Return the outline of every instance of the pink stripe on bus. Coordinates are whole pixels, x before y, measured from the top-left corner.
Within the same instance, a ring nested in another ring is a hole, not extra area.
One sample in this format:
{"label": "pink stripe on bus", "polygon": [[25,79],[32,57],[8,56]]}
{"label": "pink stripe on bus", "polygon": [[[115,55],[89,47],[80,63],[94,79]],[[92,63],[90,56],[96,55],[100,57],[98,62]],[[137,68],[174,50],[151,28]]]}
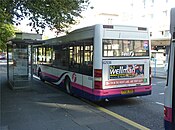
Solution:
{"label": "pink stripe on bus", "polygon": [[134,90],[135,93],[144,92],[151,91],[151,88],[153,87],[149,86],[142,86],[134,87],[126,88],[122,88],[106,89],[102,89],[104,90],[98,89],[100,90],[96,89],[92,89],[85,86],[80,85],[76,83],[73,83],[72,81],[71,85],[76,88],[87,92],[88,93],[93,94],[99,96],[104,96],[117,94],[121,94],[121,91],[126,90]]}
{"label": "pink stripe on bus", "polygon": [[[150,86],[140,86],[134,87],[124,88],[120,88],[104,89],[95,89],[89,88],[86,86],[81,85],[74,82],[71,82],[71,85],[76,88],[78,89],[94,95],[101,96],[106,96],[110,95],[121,94],[121,91],[126,90],[133,90],[135,94],[136,93],[143,92],[151,91],[152,87]],[[48,73],[42,72],[42,74],[49,77],[54,79],[58,79],[59,77],[53,75]]]}
{"label": "pink stripe on bus", "polygon": [[172,108],[171,108],[164,106],[166,110],[166,116],[164,116],[164,119],[167,121],[172,122]]}

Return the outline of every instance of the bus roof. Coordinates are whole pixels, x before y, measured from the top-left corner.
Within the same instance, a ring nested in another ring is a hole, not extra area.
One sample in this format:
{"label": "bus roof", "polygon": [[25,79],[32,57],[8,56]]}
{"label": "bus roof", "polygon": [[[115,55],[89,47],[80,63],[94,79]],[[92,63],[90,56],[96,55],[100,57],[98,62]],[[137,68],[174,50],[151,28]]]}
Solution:
{"label": "bus roof", "polygon": [[103,28],[103,29],[123,31],[129,31],[127,30],[134,31],[147,31],[149,30],[145,27],[132,26],[126,25],[106,25],[96,24],[96,25],[85,27],[78,29],[75,30],[71,32],[66,35],[50,39],[47,40],[46,39],[44,44],[55,45],[63,44],[63,43],[67,42],[71,42],[79,40],[89,39],[94,37],[94,34],[95,26],[97,26],[101,25]]}
{"label": "bus roof", "polygon": [[88,26],[90,27],[86,27],[75,30],[71,32],[66,35],[50,39],[49,39],[45,41],[45,44],[53,45],[57,45],[63,43],[73,41],[86,39],[91,38],[93,38],[93,31],[95,26]]}

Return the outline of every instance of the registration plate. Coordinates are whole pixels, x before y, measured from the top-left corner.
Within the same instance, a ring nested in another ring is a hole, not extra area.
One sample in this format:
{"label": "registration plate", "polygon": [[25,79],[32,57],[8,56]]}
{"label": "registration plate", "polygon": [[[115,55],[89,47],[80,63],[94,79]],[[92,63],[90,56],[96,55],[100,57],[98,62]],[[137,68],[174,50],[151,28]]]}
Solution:
{"label": "registration plate", "polygon": [[123,90],[122,89],[121,94],[130,94],[134,93],[134,90]]}

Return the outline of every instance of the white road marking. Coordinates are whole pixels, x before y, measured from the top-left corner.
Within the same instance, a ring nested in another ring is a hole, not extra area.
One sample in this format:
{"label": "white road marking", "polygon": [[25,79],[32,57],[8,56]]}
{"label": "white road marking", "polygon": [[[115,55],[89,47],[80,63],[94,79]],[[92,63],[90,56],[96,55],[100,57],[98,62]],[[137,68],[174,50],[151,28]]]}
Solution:
{"label": "white road marking", "polygon": [[164,95],[164,93],[159,93],[159,95]]}
{"label": "white road marking", "polygon": [[164,106],[164,104],[159,102],[156,102],[156,104]]}
{"label": "white road marking", "polygon": [[164,82],[166,81],[162,81],[158,82],[155,83],[159,84],[166,83]]}
{"label": "white road marking", "polygon": [[33,77],[39,80],[40,80],[40,78],[34,75],[33,76]]}

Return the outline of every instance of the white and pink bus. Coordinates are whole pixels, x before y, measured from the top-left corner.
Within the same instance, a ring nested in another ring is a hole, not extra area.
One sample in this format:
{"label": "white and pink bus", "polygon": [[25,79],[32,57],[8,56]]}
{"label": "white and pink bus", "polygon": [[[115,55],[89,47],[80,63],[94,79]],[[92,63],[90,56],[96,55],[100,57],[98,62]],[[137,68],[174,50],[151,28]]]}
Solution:
{"label": "white and pink bus", "polygon": [[62,87],[70,94],[76,95],[93,101],[109,100],[126,97],[142,96],[146,95],[150,95],[152,90],[151,82],[150,65],[150,43],[149,32],[147,28],[143,27],[132,26],[114,25],[102,25],[98,24],[93,26],[85,27],[74,31],[64,36],[59,37],[51,39],[45,41],[42,46],[38,46],[34,48],[34,53],[35,57],[34,62],[37,64],[34,70],[36,75],[38,75],[42,81],[47,81],[53,83]]}
{"label": "white and pink bus", "polygon": [[175,130],[175,8],[172,8],[171,13],[171,17],[170,30],[172,38],[171,39],[170,50],[169,57],[168,68],[167,79],[167,83],[165,87],[165,91],[164,106],[164,125],[166,130]]}

